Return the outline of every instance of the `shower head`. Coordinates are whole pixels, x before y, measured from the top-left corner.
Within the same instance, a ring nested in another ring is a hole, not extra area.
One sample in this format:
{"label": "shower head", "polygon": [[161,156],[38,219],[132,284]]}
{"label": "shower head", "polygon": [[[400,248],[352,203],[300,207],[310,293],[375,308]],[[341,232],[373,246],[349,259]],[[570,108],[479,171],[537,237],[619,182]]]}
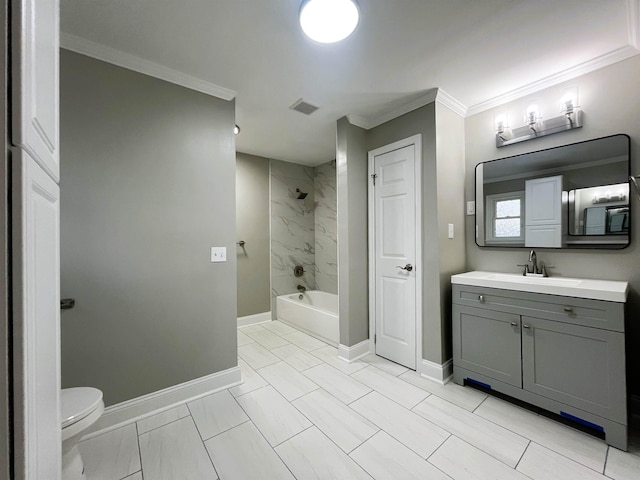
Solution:
{"label": "shower head", "polygon": [[304,199],[309,194],[303,192],[298,188],[296,188],[297,197],[295,198],[300,199]]}

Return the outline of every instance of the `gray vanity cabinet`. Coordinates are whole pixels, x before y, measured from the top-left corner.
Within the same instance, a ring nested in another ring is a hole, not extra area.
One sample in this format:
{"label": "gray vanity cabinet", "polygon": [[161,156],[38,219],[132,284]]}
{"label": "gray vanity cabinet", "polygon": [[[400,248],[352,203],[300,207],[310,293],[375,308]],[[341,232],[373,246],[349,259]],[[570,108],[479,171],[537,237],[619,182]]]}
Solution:
{"label": "gray vanity cabinet", "polygon": [[626,450],[627,446],[627,426],[625,371],[624,303],[453,284],[453,359],[454,381],[460,385],[467,381],[484,386],[604,431],[607,443]]}

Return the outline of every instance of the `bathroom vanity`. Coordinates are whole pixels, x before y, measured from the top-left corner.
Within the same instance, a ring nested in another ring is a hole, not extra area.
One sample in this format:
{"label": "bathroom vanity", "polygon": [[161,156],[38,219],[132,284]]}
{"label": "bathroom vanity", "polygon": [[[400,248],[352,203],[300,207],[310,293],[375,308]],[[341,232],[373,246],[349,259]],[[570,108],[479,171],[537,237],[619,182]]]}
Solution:
{"label": "bathroom vanity", "polygon": [[486,272],[470,272],[452,276],[453,296],[453,380],[457,384],[472,383],[505,394],[603,432],[607,443],[623,450],[627,450],[627,424],[625,350],[625,308],[628,286],[627,282],[589,280],[583,279],[529,277],[521,275]]}

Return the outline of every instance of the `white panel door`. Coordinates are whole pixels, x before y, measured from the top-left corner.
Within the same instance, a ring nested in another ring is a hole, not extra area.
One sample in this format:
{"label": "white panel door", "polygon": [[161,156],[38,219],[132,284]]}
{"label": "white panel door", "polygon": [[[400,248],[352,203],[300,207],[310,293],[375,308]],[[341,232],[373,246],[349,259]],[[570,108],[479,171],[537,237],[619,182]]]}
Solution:
{"label": "white panel door", "polygon": [[562,233],[561,229],[562,217],[562,186],[563,176],[546,177],[525,181],[525,247],[562,247]]}
{"label": "white panel door", "polygon": [[562,220],[561,215],[562,197],[562,175],[535,179],[525,181],[525,226],[542,225],[560,225]]}
{"label": "white panel door", "polygon": [[415,145],[411,145],[380,155],[374,157],[375,184],[374,188],[375,256],[375,312],[376,354],[413,369],[416,369],[416,271],[415,267],[416,251],[415,178],[414,180]]}
{"label": "white panel door", "polygon": [[59,187],[43,169],[23,151],[17,149],[13,151],[12,208],[13,218],[12,233],[13,280],[14,412],[16,479],[55,480],[60,478],[61,460],[60,368],[59,199]]}
{"label": "white panel door", "polygon": [[13,121],[12,144],[27,151],[55,181],[59,182],[59,0],[11,0],[12,48],[12,113]]}

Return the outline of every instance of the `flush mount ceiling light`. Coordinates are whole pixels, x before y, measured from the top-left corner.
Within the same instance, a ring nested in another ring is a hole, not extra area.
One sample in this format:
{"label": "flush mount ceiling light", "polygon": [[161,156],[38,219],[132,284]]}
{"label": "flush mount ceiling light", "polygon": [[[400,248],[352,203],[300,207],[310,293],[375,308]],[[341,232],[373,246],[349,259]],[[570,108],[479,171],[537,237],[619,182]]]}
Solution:
{"label": "flush mount ceiling light", "polygon": [[302,30],[311,39],[321,43],[332,43],[340,41],[351,35],[357,26],[359,21],[359,10],[355,0],[304,0],[301,5],[299,15],[299,19]]}

